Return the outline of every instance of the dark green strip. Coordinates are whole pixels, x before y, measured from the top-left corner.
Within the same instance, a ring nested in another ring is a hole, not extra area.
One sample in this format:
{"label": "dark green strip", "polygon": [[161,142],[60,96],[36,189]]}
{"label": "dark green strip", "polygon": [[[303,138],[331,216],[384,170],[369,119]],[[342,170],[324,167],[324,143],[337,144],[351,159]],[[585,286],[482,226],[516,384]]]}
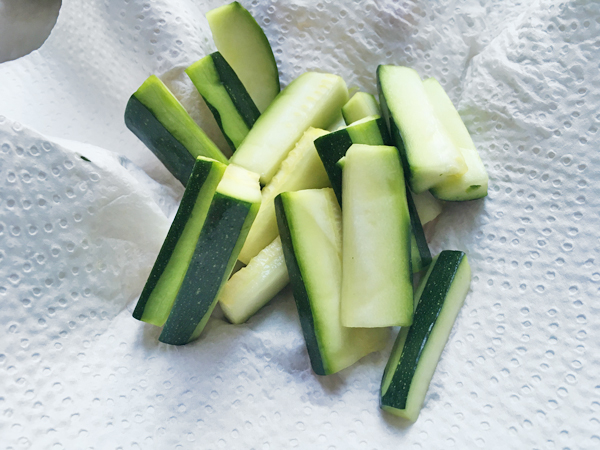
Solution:
{"label": "dark green strip", "polygon": [[217,108],[215,108],[203,95],[202,97],[215,119],[218,125],[222,132],[222,134],[229,146],[234,152],[236,148],[235,145],[224,131],[223,125],[222,121],[221,116]]}
{"label": "dark green strip", "polygon": [[233,104],[242,118],[245,124],[251,129],[260,115],[260,112],[235,72],[219,52],[211,53],[211,55],[215,69],[224,87],[228,93]]}
{"label": "dark green strip", "polygon": [[274,199],[277,221],[286,265],[289,275],[293,293],[299,316],[300,322],[313,371],[318,375],[326,375],[324,364],[319,349],[318,339],[315,333],[315,326],[310,301],[295,254],[290,230],[282,197],[283,196],[279,195]]}
{"label": "dark green strip", "polygon": [[381,111],[387,125],[390,139],[393,145],[399,150],[404,171],[405,179],[410,185],[411,178],[410,167],[407,160],[406,151],[402,137],[398,128],[392,116],[391,115],[384,95],[382,89],[379,76],[379,71],[381,67],[380,65],[377,70],[378,74],[377,79],[377,85]]}
{"label": "dark green strip", "polygon": [[419,267],[413,267],[413,272],[417,272],[422,270],[431,264],[432,258],[420,219],[412,197],[408,183],[406,183],[406,194],[412,232],[415,237],[416,242],[419,253],[420,262]]}
{"label": "dark green strip", "polygon": [[184,230],[196,202],[198,194],[211,171],[212,167],[212,163],[204,160],[197,160],[189,180],[175,217],[163,244],[133,313],[134,318],[141,320],[144,310],[149,299],[173,254],[175,248],[180,237]]}
{"label": "dark green strip", "polygon": [[175,345],[182,345],[189,342],[196,328],[210,308],[223,282],[228,278],[229,274],[225,272],[251,207],[251,204],[230,197],[217,192],[213,199],[191,261],[166,323],[159,337],[159,341]]}
{"label": "dark green strip", "polygon": [[384,145],[394,146],[394,143],[393,143],[391,138],[384,118],[383,117],[379,119],[377,119],[376,123],[379,129]]}
{"label": "dark green strip", "polygon": [[184,145],[179,142],[162,124],[142,102],[141,102],[132,94],[127,104],[125,114],[125,124],[157,157],[172,174],[185,186],[189,178],[195,163],[195,159],[189,152]]}
{"label": "dark green strip", "polygon": [[349,133],[345,128],[337,131],[330,133],[320,137],[313,142],[315,146],[323,164],[337,198],[340,205],[342,205],[342,169],[336,165],[337,161],[342,158],[353,143]]}
{"label": "dark green strip", "polygon": [[401,410],[406,408],[406,403],[412,380],[422,354],[444,304],[448,292],[454,280],[457,271],[464,256],[464,252],[456,251],[442,251],[439,256],[431,272],[419,301],[414,316],[413,322],[408,331],[399,362],[396,368],[391,382],[386,392],[381,399],[381,403]]}

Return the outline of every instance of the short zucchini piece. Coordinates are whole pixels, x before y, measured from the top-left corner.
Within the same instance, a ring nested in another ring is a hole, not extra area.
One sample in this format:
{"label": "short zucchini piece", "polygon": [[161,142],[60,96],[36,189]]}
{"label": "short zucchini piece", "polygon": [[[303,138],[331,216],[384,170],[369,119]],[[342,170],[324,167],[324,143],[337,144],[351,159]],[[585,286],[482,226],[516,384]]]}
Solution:
{"label": "short zucchini piece", "polygon": [[343,167],[343,276],[341,306],[342,324],[347,327],[371,327],[404,326],[412,324],[413,306],[412,274],[410,255],[411,223],[407,202],[404,177],[397,148],[389,146],[371,146],[355,144],[347,151]]}
{"label": "short zucchini piece", "polygon": [[450,137],[463,156],[468,168],[464,174],[450,177],[431,188],[431,193],[438,199],[449,201],[464,201],[478,199],[486,196],[488,187],[488,175],[470,135],[460,116],[443,88],[435,78],[429,78],[423,82],[427,95],[436,115]]}
{"label": "short zucchini piece", "polygon": [[349,366],[367,354],[382,349],[386,344],[389,330],[384,328],[375,329],[347,328],[342,326],[340,319],[340,302],[342,267],[342,246],[341,211],[331,187],[319,190],[307,190],[283,193],[276,197],[275,202],[277,217],[285,260],[308,352],[313,370],[317,375],[325,375],[337,372]]}
{"label": "short zucchini piece", "polygon": [[268,302],[290,282],[285,262],[279,235],[274,241],[252,258],[247,266],[242,268],[227,281],[219,297],[219,302],[224,314],[229,321],[235,324],[242,323],[246,321]]}
{"label": "short zucchini piece", "polygon": [[194,246],[194,251],[178,291],[177,296],[159,338],[161,342],[176,345],[185,344],[197,338],[204,328],[217,302],[220,291],[231,274],[241,248],[260,205],[260,190],[258,175],[234,165],[229,164],[212,198],[202,229]]}
{"label": "short zucchini piece", "polygon": [[315,148],[314,140],[328,133],[323,129],[309,128],[303,135],[294,148],[282,163],[277,173],[263,189],[261,194],[262,198],[260,209],[238,258],[242,262],[246,264],[279,235],[274,206],[274,199],[280,192],[322,188],[330,186],[329,179]]}
{"label": "short zucchini piece", "polygon": [[428,191],[425,191],[420,194],[411,193],[421,224],[424,225],[432,221],[442,212],[443,206],[441,202],[437,199]]}
{"label": "short zucchini piece", "polygon": [[342,108],[342,113],[345,123],[349,125],[366,117],[376,115],[381,116],[381,111],[378,103],[374,96],[365,92],[357,92]]}
{"label": "short zucchini piece", "polygon": [[209,11],[206,15],[216,47],[236,73],[250,95],[260,112],[264,112],[280,90],[279,75],[277,65],[269,42],[262,29],[251,15],[241,4],[236,1]]}
{"label": "short zucchini piece", "polygon": [[282,162],[308,128],[312,127],[324,129],[336,120],[341,108],[349,97],[344,79],[336,75],[323,73],[307,72],[297,78],[282,91],[259,118],[231,159],[232,162],[260,175],[260,180],[263,185],[268,183],[278,170]]}
{"label": "short zucchini piece", "polygon": [[342,171],[340,167],[335,164],[342,158],[353,143],[369,145],[390,145],[390,142],[385,122],[380,116],[368,116],[346,127],[323,136],[315,140],[315,146],[324,166],[340,205],[342,205]]}
{"label": "short zucchini piece", "polygon": [[158,77],[152,74],[130,98],[127,104],[125,114],[125,124],[157,157],[173,175],[185,186],[194,166],[197,156],[204,156],[227,164],[227,159],[220,150],[193,120],[181,104]]}
{"label": "short zucchini piece", "polygon": [[469,290],[471,273],[466,255],[459,251],[443,251],[437,256],[417,289],[415,300],[417,304],[413,324],[409,327],[401,329],[396,340],[382,379],[380,403],[381,408],[393,414],[413,421],[417,419],[429,385],[456,318]]}
{"label": "short zucchini piece", "polygon": [[167,319],[194,254],[194,250],[207,216],[213,197],[227,167],[225,164],[207,158],[199,157],[196,162],[177,212],[165,240],[134,310],[133,317],[139,320],[158,326],[163,326]]}
{"label": "short zucchini piece", "polygon": [[467,171],[467,166],[462,155],[450,138],[434,111],[419,75],[412,69],[400,66],[380,65],[377,70],[378,88],[382,111],[388,125],[393,142],[401,152],[405,174],[412,191],[418,194],[442,182],[450,176],[461,175]]}
{"label": "short zucchini piece", "polygon": [[261,114],[234,71],[219,52],[215,52],[201,59],[187,68],[186,72],[210,109],[224,136],[233,151],[239,146]]}

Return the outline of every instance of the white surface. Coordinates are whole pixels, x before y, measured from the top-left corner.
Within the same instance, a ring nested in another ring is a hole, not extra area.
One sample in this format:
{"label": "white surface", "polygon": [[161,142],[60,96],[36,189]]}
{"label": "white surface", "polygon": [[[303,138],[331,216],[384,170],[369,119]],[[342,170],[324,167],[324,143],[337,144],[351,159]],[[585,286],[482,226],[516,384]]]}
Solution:
{"label": "white surface", "polygon": [[[0,126],[0,148],[4,151],[0,171],[0,299],[4,307],[0,311],[0,432],[2,448],[75,448],[386,449],[390,448],[593,449],[600,447],[600,352],[595,336],[600,330],[598,240],[600,158],[595,144],[600,126],[599,66],[600,4],[595,1],[535,1],[337,2],[245,2],[272,41],[284,84],[308,69],[340,73],[350,85],[375,93],[374,71],[378,63],[407,64],[424,76],[436,76],[458,105],[490,174],[490,194],[484,201],[447,205],[436,226],[431,249],[454,248],[467,250],[474,276],[471,290],[441,359],[418,422],[410,426],[378,411],[377,392],[387,352],[375,354],[337,375],[319,379],[311,371],[289,289],[245,325],[233,326],[212,318],[200,341],[178,349],[157,343],[158,329],[136,322],[122,306],[138,294],[165,231],[165,219],[119,165],[96,168],[60,146],[43,144],[44,139],[26,130],[13,131],[16,120],[43,133],[95,145],[127,156],[158,180],[181,189],[123,124],[124,103],[149,73],[176,73],[212,49],[204,12],[220,3],[184,1],[64,1],[56,27],[40,51],[0,66],[0,113],[7,117]],[[134,201],[112,211],[100,208],[113,186]],[[194,101],[182,83],[180,92],[191,109]]]}

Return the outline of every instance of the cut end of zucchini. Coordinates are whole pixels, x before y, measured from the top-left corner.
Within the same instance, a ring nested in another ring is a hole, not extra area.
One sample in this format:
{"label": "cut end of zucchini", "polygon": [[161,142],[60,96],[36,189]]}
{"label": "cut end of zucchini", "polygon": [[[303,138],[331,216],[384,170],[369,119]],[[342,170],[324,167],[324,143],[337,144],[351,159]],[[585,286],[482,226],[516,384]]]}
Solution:
{"label": "cut end of zucchini", "polygon": [[245,322],[276,295],[290,281],[285,263],[280,237],[277,237],[274,241],[252,258],[247,266],[242,268],[227,281],[219,297],[219,302],[226,317],[231,323],[237,324]]}
{"label": "cut end of zucchini", "polygon": [[431,192],[437,199],[449,201],[464,201],[478,199],[486,196],[488,188],[488,175],[470,135],[459,114],[445,91],[438,81],[433,78],[429,78],[423,82],[426,93],[436,115],[454,144],[459,150],[468,168],[465,173],[451,176],[432,187]]}
{"label": "cut end of zucchini", "polygon": [[382,115],[377,101],[373,95],[363,92],[357,92],[342,108],[342,113],[345,123],[348,125],[352,124],[361,119],[375,115]]}
{"label": "cut end of zucchini", "polygon": [[261,194],[258,174],[255,173],[234,164],[229,164],[217,189],[217,192],[242,201],[250,203],[261,203]]}
{"label": "cut end of zucchini", "polygon": [[206,15],[214,40],[216,47],[236,73],[261,113],[263,113],[280,91],[279,74],[275,58],[268,40],[264,32],[253,17],[241,4],[236,1],[209,11]]}

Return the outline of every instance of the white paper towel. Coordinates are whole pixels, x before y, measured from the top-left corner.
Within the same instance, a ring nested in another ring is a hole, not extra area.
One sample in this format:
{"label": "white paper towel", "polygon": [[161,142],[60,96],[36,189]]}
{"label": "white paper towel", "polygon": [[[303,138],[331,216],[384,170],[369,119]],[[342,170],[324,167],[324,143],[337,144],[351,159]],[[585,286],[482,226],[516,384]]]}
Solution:
{"label": "white paper towel", "polygon": [[[599,347],[594,336],[600,328],[597,299],[600,286],[597,222],[599,218],[597,133],[600,126],[599,66],[600,4],[595,1],[355,1],[243,2],[263,26],[273,46],[284,84],[306,70],[332,71],[343,76],[349,84],[374,93],[377,63],[410,64],[423,76],[437,76],[458,106],[490,173],[490,195],[483,201],[447,205],[436,227],[431,250],[454,248],[468,252],[474,282],[434,377],[419,420],[410,426],[378,410],[377,395],[387,351],[372,355],[339,374],[321,378],[312,374],[289,289],[244,325],[234,326],[214,317],[197,343],[175,348],[157,343],[158,329],[131,319],[132,302],[119,314],[121,307],[139,292],[165,231],[165,220],[139,183],[117,164],[97,167],[77,157],[77,144],[69,151],[24,129],[14,132],[14,119],[45,134],[102,147],[128,157],[172,190],[161,192],[164,212],[182,190],[122,123],[126,99],[150,73],[180,75],[181,69],[213,49],[203,13],[223,2],[65,0],[55,30],[39,52],[0,66],[0,113],[8,117],[0,127],[0,148],[8,148],[0,169],[2,239],[0,328],[6,335],[0,342],[0,435],[5,448],[355,449],[423,448],[550,449],[594,449],[600,447]],[[176,76],[179,95],[200,123],[211,123],[184,79]],[[130,200],[140,208],[100,208],[114,197],[124,200],[131,189]],[[53,167],[59,167],[62,178],[53,176]]]}

